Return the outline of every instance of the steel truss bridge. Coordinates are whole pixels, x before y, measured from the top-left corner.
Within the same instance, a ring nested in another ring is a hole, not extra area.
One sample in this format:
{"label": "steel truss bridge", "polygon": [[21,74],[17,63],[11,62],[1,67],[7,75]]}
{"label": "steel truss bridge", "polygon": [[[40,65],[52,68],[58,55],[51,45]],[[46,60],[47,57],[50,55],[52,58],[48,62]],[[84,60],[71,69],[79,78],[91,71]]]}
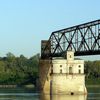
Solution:
{"label": "steel truss bridge", "polygon": [[64,57],[66,55],[66,51],[71,50],[73,50],[75,52],[75,56],[93,55],[95,55],[100,54],[100,20],[94,20],[96,21],[92,21],[87,23],[82,24],[67,28],[52,32],[52,33],[48,40],[42,40],[41,45],[41,58],[44,59],[55,57]]}

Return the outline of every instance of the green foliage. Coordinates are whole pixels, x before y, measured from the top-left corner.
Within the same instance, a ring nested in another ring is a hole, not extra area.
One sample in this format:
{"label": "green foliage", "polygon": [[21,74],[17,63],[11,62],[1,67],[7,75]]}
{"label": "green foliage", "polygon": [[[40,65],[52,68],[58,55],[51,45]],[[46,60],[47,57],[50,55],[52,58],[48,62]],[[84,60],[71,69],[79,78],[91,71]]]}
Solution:
{"label": "green foliage", "polygon": [[97,79],[95,78],[99,79],[98,78],[100,79],[100,61],[86,61],[85,64],[85,70],[86,78],[89,79]]}
{"label": "green foliage", "polygon": [[86,85],[100,85],[100,79],[98,78],[91,78],[93,79],[89,78],[87,79],[86,80]]}
{"label": "green foliage", "polygon": [[15,57],[14,54],[13,54],[9,52],[6,57],[1,57],[0,60],[0,84],[7,84],[5,85],[10,84],[14,85],[12,84],[18,84],[16,85],[31,83],[35,83],[38,76],[38,68],[39,58],[39,54],[36,55],[28,59],[22,55],[19,56],[21,57]]}

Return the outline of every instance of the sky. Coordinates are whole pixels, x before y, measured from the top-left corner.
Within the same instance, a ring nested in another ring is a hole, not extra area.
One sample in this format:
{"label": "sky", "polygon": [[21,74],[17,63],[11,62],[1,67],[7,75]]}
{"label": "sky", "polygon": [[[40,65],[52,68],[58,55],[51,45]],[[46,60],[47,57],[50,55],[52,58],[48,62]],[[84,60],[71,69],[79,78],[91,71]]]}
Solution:
{"label": "sky", "polygon": [[[49,37],[52,32],[57,30],[80,24],[91,21],[95,20],[100,19],[100,12],[99,14],[100,6],[100,0],[0,0],[0,56],[2,57],[6,55],[9,52],[13,53],[16,56],[18,56],[22,54],[27,57],[30,57],[36,54],[41,52],[41,40],[48,40]],[[99,58],[97,55],[96,58]]]}

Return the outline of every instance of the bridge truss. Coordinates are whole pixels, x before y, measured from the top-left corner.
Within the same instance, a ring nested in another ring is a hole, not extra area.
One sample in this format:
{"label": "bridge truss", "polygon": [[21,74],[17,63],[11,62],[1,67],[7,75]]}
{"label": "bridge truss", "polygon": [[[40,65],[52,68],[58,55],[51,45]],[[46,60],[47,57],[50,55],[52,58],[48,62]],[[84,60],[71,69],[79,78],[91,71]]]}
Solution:
{"label": "bridge truss", "polygon": [[53,32],[52,33],[49,39],[50,40],[42,41],[41,48],[41,58],[45,58],[60,57],[64,57],[66,55],[66,51],[71,50],[73,50],[75,52],[75,56],[93,55],[95,55],[100,54],[100,20],[96,20],[94,21],[82,24],[67,28]]}

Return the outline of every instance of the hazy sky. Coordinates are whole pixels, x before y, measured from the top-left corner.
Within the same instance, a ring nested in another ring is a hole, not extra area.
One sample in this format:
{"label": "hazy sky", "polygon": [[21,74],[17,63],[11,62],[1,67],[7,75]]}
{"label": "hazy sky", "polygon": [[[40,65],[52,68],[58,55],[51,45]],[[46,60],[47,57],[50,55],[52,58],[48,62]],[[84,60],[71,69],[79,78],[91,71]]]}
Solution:
{"label": "hazy sky", "polygon": [[40,44],[41,40],[43,40],[48,39],[51,33],[52,32],[57,30],[86,22],[92,21],[93,20],[100,19],[100,0],[0,0],[0,56],[4,56],[9,52],[11,52],[17,56],[18,56],[21,54],[25,55],[26,57],[30,57],[37,53],[40,53],[41,43]]}

